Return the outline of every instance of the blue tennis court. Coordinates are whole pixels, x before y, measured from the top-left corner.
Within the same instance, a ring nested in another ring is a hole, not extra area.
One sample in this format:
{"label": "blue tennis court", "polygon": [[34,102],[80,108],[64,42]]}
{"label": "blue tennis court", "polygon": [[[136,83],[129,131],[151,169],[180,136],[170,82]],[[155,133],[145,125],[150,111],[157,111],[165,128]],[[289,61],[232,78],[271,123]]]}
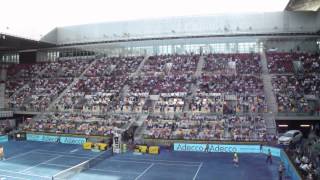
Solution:
{"label": "blue tennis court", "polygon": [[[191,180],[195,179],[204,180],[231,180],[235,179],[240,180],[274,180],[278,179],[277,169],[280,163],[278,159],[274,158],[272,165],[267,165],[265,161],[266,157],[262,154],[239,154],[240,164],[238,168],[234,167],[232,163],[232,154],[228,153],[204,153],[182,152],[173,152],[164,150],[158,155],[135,155],[131,152],[124,154],[116,155],[106,159],[89,169],[76,174],[69,179],[75,180],[164,180]],[[26,141],[10,141],[5,143],[1,143],[5,148],[6,159],[0,162],[0,174],[1,180],[48,180],[58,173],[81,163],[99,155],[99,153],[83,150],[81,146],[64,144]]]}

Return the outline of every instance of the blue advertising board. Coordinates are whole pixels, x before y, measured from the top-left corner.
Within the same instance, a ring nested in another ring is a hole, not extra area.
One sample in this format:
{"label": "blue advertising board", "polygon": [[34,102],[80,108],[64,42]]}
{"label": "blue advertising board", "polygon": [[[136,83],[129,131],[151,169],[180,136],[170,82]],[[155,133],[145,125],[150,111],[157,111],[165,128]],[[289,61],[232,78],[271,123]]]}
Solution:
{"label": "blue advertising board", "polygon": [[85,138],[73,137],[63,137],[63,135],[60,139],[60,142],[66,144],[77,144],[81,145],[85,143],[86,141],[86,139]]}
{"label": "blue advertising board", "polygon": [[8,140],[8,136],[6,135],[2,136],[0,136],[0,142],[7,142]]}
{"label": "blue advertising board", "polygon": [[[180,151],[199,152],[216,152],[235,153],[233,152],[242,153],[260,153],[260,145],[235,145],[215,144],[189,144],[175,143],[174,146],[174,151]],[[262,153],[268,154],[268,150],[269,148],[273,156],[281,157],[280,156],[280,149],[275,148],[266,146],[263,146]]]}
{"label": "blue advertising board", "polygon": [[59,136],[51,136],[47,135],[31,134],[27,134],[27,140],[30,141],[34,141],[49,142],[58,142],[59,138]]}
{"label": "blue advertising board", "polygon": [[29,141],[33,141],[50,142],[59,142],[65,144],[77,144],[81,145],[86,142],[86,138],[79,137],[75,137],[59,136],[50,135],[32,134],[28,133],[27,136],[27,140]]}

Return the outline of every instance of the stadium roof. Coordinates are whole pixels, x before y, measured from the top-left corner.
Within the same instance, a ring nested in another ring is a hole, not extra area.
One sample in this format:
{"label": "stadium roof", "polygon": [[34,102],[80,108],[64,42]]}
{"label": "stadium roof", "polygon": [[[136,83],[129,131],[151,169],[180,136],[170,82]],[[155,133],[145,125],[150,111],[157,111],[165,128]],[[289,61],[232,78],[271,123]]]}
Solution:
{"label": "stadium roof", "polygon": [[286,10],[291,11],[319,11],[320,9],[320,0],[290,0],[286,7]]}
{"label": "stadium roof", "polygon": [[23,38],[5,34],[0,33],[0,53],[3,52],[17,51],[26,50],[43,48],[47,48],[55,46],[55,45],[48,43],[34,40],[30,39]]}
{"label": "stadium roof", "polygon": [[226,13],[241,13],[266,12],[283,11],[290,0],[222,0],[196,0],[198,1],[164,0],[153,1],[147,0],[137,0],[133,1],[129,0],[105,1],[101,0],[30,0],[26,1],[16,0],[1,0],[0,23],[0,32],[8,33],[39,40],[44,35],[56,27],[111,21],[124,21],[136,19],[144,19],[170,17],[179,16],[208,15]]}

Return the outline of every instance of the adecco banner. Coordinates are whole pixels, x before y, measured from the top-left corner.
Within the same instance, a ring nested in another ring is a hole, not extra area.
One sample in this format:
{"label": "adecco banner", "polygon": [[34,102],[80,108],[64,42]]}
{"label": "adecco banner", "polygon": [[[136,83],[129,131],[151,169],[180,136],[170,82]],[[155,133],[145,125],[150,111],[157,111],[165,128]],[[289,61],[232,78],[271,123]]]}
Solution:
{"label": "adecco banner", "polygon": [[46,135],[32,134],[27,134],[27,140],[30,141],[34,141],[49,142],[58,142],[59,138],[59,136],[50,136]]}
{"label": "adecco banner", "polygon": [[0,136],[0,142],[7,142],[8,140],[8,136],[6,135],[2,136]]}
{"label": "adecco banner", "polygon": [[29,134],[28,132],[27,136],[27,140],[29,141],[33,141],[50,142],[58,142],[66,144],[82,144],[86,142],[86,140],[85,138],[71,137],[67,137],[61,136],[63,137],[47,135],[33,134]]}
{"label": "adecco banner", "polygon": [[81,145],[85,143],[86,141],[86,139],[85,138],[69,137],[61,137],[60,140],[61,143],[68,144],[77,144]]}
{"label": "adecco banner", "polygon": [[[220,152],[231,153],[235,152],[240,153],[260,153],[260,145],[235,145],[215,144],[187,144],[175,143],[174,146],[174,151],[180,151],[199,152]],[[281,157],[280,156],[280,149],[270,147],[266,146],[263,146],[262,152],[264,153],[268,153],[269,148],[273,156]]]}

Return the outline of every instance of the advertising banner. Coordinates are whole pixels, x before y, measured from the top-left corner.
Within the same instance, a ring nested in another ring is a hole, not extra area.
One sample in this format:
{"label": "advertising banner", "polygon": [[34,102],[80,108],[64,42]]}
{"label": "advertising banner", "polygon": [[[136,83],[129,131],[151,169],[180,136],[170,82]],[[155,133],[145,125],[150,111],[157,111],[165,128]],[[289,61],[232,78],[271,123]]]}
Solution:
{"label": "advertising banner", "polygon": [[86,139],[85,138],[75,137],[62,137],[64,136],[60,137],[60,142],[66,144],[77,144],[81,145],[85,143],[86,143]]}
{"label": "advertising banner", "polygon": [[30,141],[34,141],[49,142],[58,142],[59,138],[59,136],[50,136],[46,135],[32,134],[27,134],[27,140]]}
{"label": "advertising banner", "polygon": [[0,136],[0,142],[7,142],[8,140],[8,136],[6,135],[2,136]]}
{"label": "advertising banner", "polygon": [[263,152],[261,153],[267,154],[268,153],[268,149],[270,149],[272,155],[278,157],[280,157],[280,149],[267,146],[263,146],[262,151],[260,149],[260,145],[236,145],[216,144],[189,144],[175,143],[174,146],[174,151],[179,151],[198,152],[214,152],[233,153],[235,152],[240,153],[258,153]]}
{"label": "advertising banner", "polygon": [[47,135],[35,134],[31,134],[27,133],[27,137],[26,135],[28,141],[33,141],[50,142],[59,142],[65,144],[77,144],[81,145],[86,142],[86,138],[78,137],[71,137],[59,136]]}

